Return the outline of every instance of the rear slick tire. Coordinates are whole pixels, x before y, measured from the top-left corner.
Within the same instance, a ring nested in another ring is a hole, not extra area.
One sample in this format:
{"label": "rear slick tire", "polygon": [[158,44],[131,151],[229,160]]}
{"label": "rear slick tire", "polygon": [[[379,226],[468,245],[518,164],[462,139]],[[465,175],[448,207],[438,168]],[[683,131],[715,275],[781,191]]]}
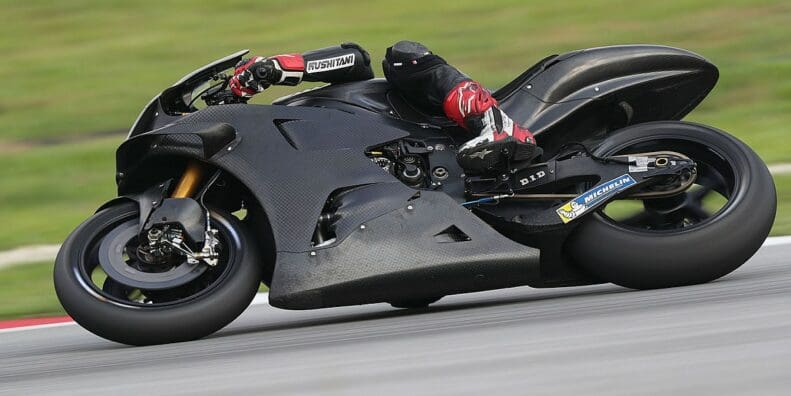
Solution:
{"label": "rear slick tire", "polygon": [[591,214],[570,236],[566,245],[574,262],[598,278],[622,286],[635,289],[653,289],[704,283],[717,279],[735,270],[749,259],[760,247],[768,235],[774,220],[776,209],[776,192],[772,177],[764,163],[748,146],[726,133],[707,126],[677,121],[664,121],[636,125],[617,132],[603,142],[593,153],[602,157],[629,151],[629,147],[650,146],[652,141],[670,144],[675,140],[681,147],[685,144],[705,146],[732,167],[733,184],[728,201],[719,211],[692,227],[660,231],[638,229],[621,224],[598,212]]}
{"label": "rear slick tire", "polygon": [[123,222],[138,217],[137,203],[125,203],[102,210],[81,224],[65,241],[57,257],[54,272],[55,287],[58,298],[68,313],[77,323],[98,336],[120,343],[139,346],[187,341],[202,338],[219,330],[240,315],[253,299],[260,283],[261,273],[252,241],[242,223],[230,214],[217,211],[211,211],[212,225],[218,228],[226,243],[226,249],[233,249],[222,276],[216,282],[194,297],[162,306],[149,306],[114,301],[101,293],[79,269],[89,255],[89,248],[95,241]]}

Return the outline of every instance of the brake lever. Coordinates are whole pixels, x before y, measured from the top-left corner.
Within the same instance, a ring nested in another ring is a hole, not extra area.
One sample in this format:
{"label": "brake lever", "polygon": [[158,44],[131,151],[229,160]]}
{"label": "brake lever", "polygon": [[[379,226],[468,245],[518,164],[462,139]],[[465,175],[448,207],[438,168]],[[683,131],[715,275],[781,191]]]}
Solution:
{"label": "brake lever", "polygon": [[246,104],[249,98],[237,96],[230,91],[226,90],[221,86],[219,86],[215,89],[212,89],[208,91],[201,96],[205,103],[210,106],[224,104]]}
{"label": "brake lever", "polygon": [[250,98],[246,97],[238,96],[229,91],[224,91],[217,94],[220,101],[218,104],[246,104]]}

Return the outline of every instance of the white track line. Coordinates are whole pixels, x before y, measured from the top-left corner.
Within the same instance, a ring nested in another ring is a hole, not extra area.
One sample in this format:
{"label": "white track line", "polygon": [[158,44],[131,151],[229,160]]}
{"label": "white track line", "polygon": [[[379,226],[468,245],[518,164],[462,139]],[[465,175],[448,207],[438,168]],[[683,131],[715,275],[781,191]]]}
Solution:
{"label": "white track line", "polygon": [[[0,329],[0,334],[8,333],[31,330],[43,329],[75,325],[75,322],[64,322],[62,323],[36,325],[14,328],[4,329]],[[791,244],[791,236],[782,236],[780,237],[770,237],[763,243],[763,247],[786,245]],[[268,292],[257,293],[250,305],[253,306],[264,305],[268,305]]]}
{"label": "white track line", "polygon": [[780,163],[776,164],[773,164],[768,166],[769,171],[774,175],[786,174],[791,173],[791,163]]}
{"label": "white track line", "polygon": [[257,293],[250,305],[268,305],[269,303],[268,296],[268,292],[264,292],[262,293]]}
{"label": "white track line", "polygon": [[13,266],[24,264],[47,261],[53,261],[58,252],[60,245],[55,244],[53,245],[43,245],[25,246],[6,251],[0,252],[0,269]]}
{"label": "white track line", "polygon": [[791,236],[779,236],[777,237],[770,237],[765,240],[762,246],[764,247],[771,246],[784,245],[791,244]]}

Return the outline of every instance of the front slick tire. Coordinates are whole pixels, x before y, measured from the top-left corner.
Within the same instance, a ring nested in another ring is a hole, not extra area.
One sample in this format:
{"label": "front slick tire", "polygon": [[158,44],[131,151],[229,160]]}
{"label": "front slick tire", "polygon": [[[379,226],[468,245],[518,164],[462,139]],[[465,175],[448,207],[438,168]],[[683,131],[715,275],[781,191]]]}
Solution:
{"label": "front slick tire", "polygon": [[[202,338],[224,327],[242,313],[255,296],[261,279],[261,274],[251,240],[242,224],[230,214],[217,211],[211,213],[212,225],[219,230],[228,252],[226,266],[221,275],[203,290],[188,298],[178,299],[162,304],[145,305],[108,297],[106,293],[111,288],[94,285],[84,269],[95,253],[97,241],[113,229],[139,215],[136,203],[126,203],[102,210],[81,224],[65,241],[57,257],[54,272],[55,287],[58,298],[68,313],[77,323],[98,336],[120,343],[132,345],[148,345],[187,341]],[[124,286],[115,284],[117,289]]]}
{"label": "front slick tire", "polygon": [[[576,263],[600,279],[633,289],[652,289],[704,283],[717,279],[737,269],[758,250],[769,233],[775,216],[776,194],[772,178],[766,166],[750,148],[732,136],[709,126],[677,121],[665,121],[641,124],[626,128],[605,140],[595,151],[596,155],[602,156],[662,150],[676,151],[687,155],[698,163],[698,176],[695,183],[714,185],[713,190],[719,190],[728,197],[725,205],[718,210],[679,228],[645,227],[614,220],[600,212],[591,214],[570,236],[567,247]],[[684,192],[680,198],[694,197],[696,192]],[[669,209],[665,212],[676,213],[675,209]]]}

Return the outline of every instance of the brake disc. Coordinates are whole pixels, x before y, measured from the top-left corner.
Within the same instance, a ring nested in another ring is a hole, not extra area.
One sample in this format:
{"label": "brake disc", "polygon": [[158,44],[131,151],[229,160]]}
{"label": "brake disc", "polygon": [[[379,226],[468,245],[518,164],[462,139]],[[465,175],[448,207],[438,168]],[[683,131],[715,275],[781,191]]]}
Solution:
{"label": "brake disc", "polygon": [[180,264],[168,271],[162,272],[146,272],[130,266],[124,258],[126,246],[130,240],[137,236],[139,223],[136,219],[125,222],[114,229],[103,238],[99,248],[99,263],[107,275],[117,282],[129,287],[147,290],[161,290],[174,288],[189,283],[204,273],[208,269],[206,265],[187,263],[186,259]]}

